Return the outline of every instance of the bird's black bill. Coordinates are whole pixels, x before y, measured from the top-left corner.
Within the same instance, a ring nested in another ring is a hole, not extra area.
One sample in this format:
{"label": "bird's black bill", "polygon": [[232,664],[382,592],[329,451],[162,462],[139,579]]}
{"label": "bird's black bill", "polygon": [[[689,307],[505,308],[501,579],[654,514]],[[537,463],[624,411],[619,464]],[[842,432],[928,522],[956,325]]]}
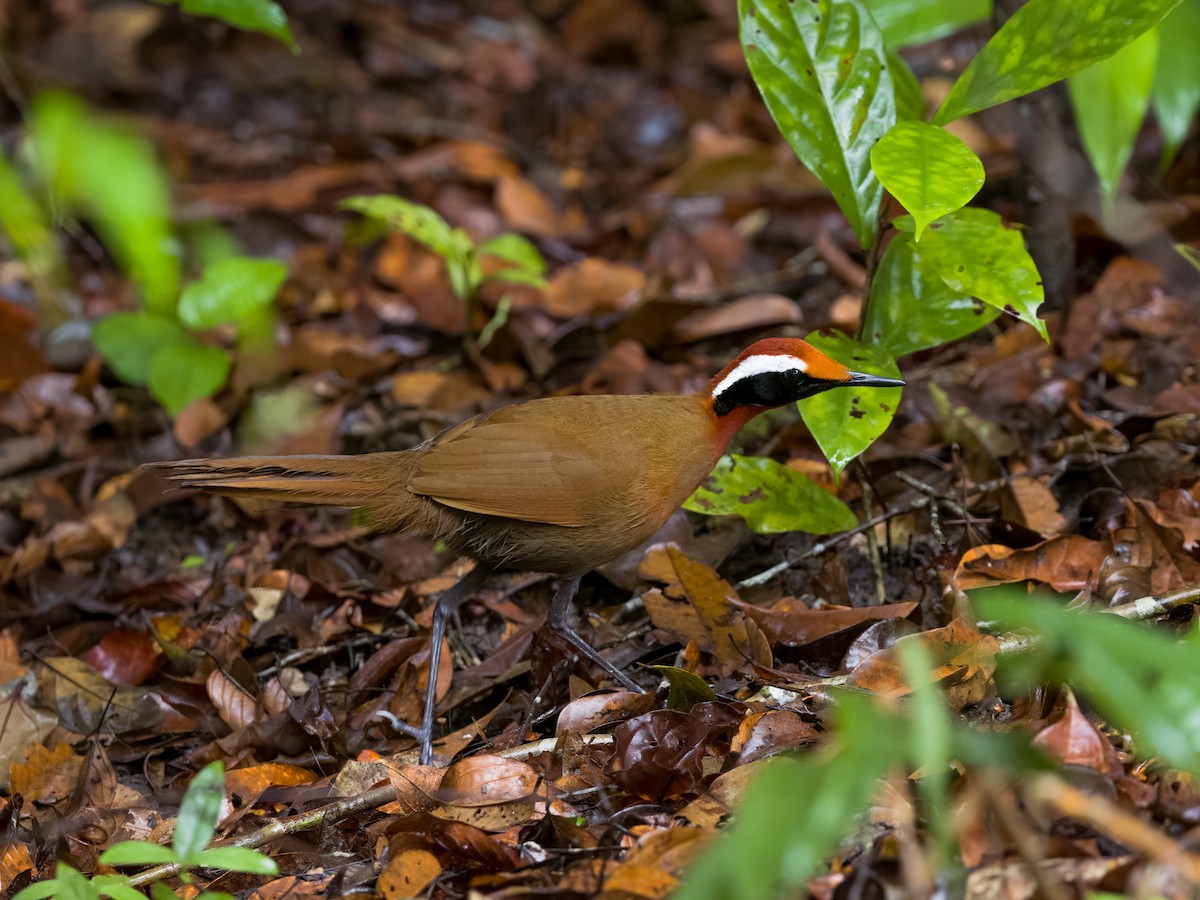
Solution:
{"label": "bird's black bill", "polygon": [[858,373],[852,372],[848,384],[857,386],[890,388],[905,386],[906,382],[900,379],[886,377],[863,373]]}

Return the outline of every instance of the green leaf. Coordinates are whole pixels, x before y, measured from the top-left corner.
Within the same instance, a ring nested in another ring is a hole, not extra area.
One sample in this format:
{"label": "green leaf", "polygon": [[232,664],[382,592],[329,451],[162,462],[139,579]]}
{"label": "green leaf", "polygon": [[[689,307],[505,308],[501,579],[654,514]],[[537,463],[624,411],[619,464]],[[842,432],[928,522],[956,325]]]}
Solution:
{"label": "green leaf", "polygon": [[264,875],[278,875],[278,866],[272,858],[261,852],[247,847],[228,846],[204,849],[195,859],[197,865],[210,868],[216,868],[231,872]]}
{"label": "green leaf", "polygon": [[45,92],[34,103],[32,141],[52,191],[83,211],[94,224],[110,253],[140,289],[150,311],[165,316],[172,315],[178,291],[180,264],[171,226],[171,202],[169,185],[152,144],[129,129],[92,114],[77,98],[58,92]]}
{"label": "green leaf", "polygon": [[1068,83],[1070,98],[1084,148],[1098,176],[1105,208],[1109,210],[1148,108],[1158,52],[1158,30],[1151,29],[1109,57],[1072,76]]}
{"label": "green leaf", "polygon": [[56,239],[44,210],[31,196],[16,169],[0,154],[0,224],[18,257],[26,262],[33,277],[44,282],[55,283],[64,282],[65,265]]}
{"label": "green leaf", "polygon": [[1198,271],[1200,271],[1200,250],[1187,244],[1181,243],[1176,243],[1172,246],[1184,259]]}
{"label": "green leaf", "polygon": [[923,91],[919,81],[909,65],[900,55],[892,51],[888,51],[887,58],[892,81],[894,86],[898,120],[923,120],[925,116],[925,103]]}
{"label": "green leaf", "polygon": [[92,330],[94,344],[105,360],[121,380],[129,384],[143,386],[149,382],[151,362],[160,351],[185,344],[189,339],[175,321],[147,312],[133,313],[115,313],[94,323]]}
{"label": "green leaf", "polygon": [[941,861],[945,862],[953,836],[950,818],[949,777],[953,754],[954,732],[947,712],[945,699],[933,680],[934,666],[930,653],[918,634],[896,641],[894,646],[899,656],[906,681],[911,688],[911,702],[910,757],[920,772],[918,786],[929,820],[928,826]]}
{"label": "green leaf", "polygon": [[995,320],[1000,314],[1000,310],[973,298],[969,292],[953,290],[923,257],[910,234],[899,232],[887,246],[871,285],[872,297],[866,308],[863,332],[869,341],[896,357],[945,344],[974,332]]}
{"label": "green leaf", "polygon": [[534,244],[519,234],[511,233],[503,233],[479,244],[476,249],[477,253],[491,256],[510,262],[520,273],[541,278],[545,273],[548,265]]}
{"label": "green leaf", "polygon": [[166,884],[160,881],[156,881],[151,884],[151,894],[152,900],[181,900],[174,891]]}
{"label": "green leaf", "polygon": [[[998,309],[1012,309],[1018,319],[1033,327],[1049,343],[1045,324],[1036,314],[1044,298],[1044,290],[1035,263],[1026,248],[1021,232],[1005,226],[1000,216],[993,211],[974,208],[964,208],[944,217],[931,227],[917,250],[919,257],[936,271],[952,290],[967,293]],[[907,216],[896,220],[897,227],[911,230],[914,224]]]}
{"label": "green leaf", "polygon": [[883,33],[888,48],[897,48],[929,42],[952,33],[974,23],[989,19],[992,13],[992,0],[865,0],[872,15]]}
{"label": "green leaf", "polygon": [[192,864],[212,840],[217,825],[224,794],[224,766],[219,760],[206,766],[194,777],[185,794],[178,813],[173,838],[173,847],[179,859]]}
{"label": "green leaf", "polygon": [[129,877],[124,875],[98,875],[93,877],[92,884],[98,891],[100,895],[118,900],[147,900],[142,892],[131,886]]}
{"label": "green leaf", "polygon": [[292,35],[286,14],[282,7],[271,0],[181,0],[181,10],[187,14],[214,17],[238,29],[263,33],[284,43],[294,53],[299,53],[299,48]]}
{"label": "green leaf", "polygon": [[276,260],[233,257],[215,262],[206,267],[201,278],[187,285],[180,299],[178,313],[181,320],[190,328],[207,329],[250,320],[270,306],[288,274],[287,266]]}
{"label": "green leaf", "polygon": [[688,712],[696,703],[719,700],[718,696],[707,683],[697,675],[684,669],[663,665],[655,665],[651,667],[663,675],[669,683],[669,692],[667,700],[667,708]]}
{"label": "green leaf", "polygon": [[1200,108],[1200,53],[1196,52],[1200,44],[1200,0],[1183,0],[1159,25],[1159,52],[1152,97],[1152,102],[1164,139],[1164,164],[1171,160],[1180,147]]}
{"label": "green leaf", "polygon": [[118,843],[105,850],[100,857],[100,862],[112,866],[143,865],[155,865],[175,862],[177,858],[175,851],[170,847],[146,841],[132,840]]}
{"label": "green leaf", "polygon": [[[895,414],[903,388],[838,387],[799,402],[798,406],[803,420],[837,475],[856,457],[866,450],[887,428]],[[819,350],[853,370],[890,377],[899,377],[900,373],[893,357],[882,348],[862,344],[838,332],[823,334],[814,332],[805,339]]]}
{"label": "green leaf", "polygon": [[[44,900],[59,893],[62,888],[56,879],[47,879],[42,881],[31,883],[15,894],[12,900]],[[59,862],[59,866],[65,865]]]}
{"label": "green leaf", "polygon": [[932,121],[940,125],[1031,92],[1069,76],[1110,55],[1157,24],[1181,0],[1027,0],[981,50],[953,86]]}
{"label": "green leaf", "polygon": [[1023,587],[1005,593],[991,592],[973,603],[983,617],[996,620],[1006,629],[1028,629],[1040,637],[1031,652],[1004,660],[998,674],[1013,682],[1052,681],[1071,684],[1110,724],[1133,733],[1139,756],[1160,754],[1168,765],[1196,773],[1200,772],[1200,658],[1192,641],[1180,641],[1145,624],[1129,622],[1108,614],[1076,612],[1052,601],[1028,597]]}
{"label": "green leaf", "polygon": [[443,218],[430,208],[392,195],[375,195],[371,196],[354,196],[340,201],[339,207],[356,212],[385,224],[392,230],[404,233],[447,261],[457,256],[459,242],[454,235],[454,230]]}
{"label": "green leaf", "polygon": [[800,888],[844,837],[875,791],[877,779],[906,754],[906,735],[903,721],[878,711],[862,696],[840,694],[834,709],[837,739],[822,753],[771,761],[750,786],[734,823],[685,875],[682,887],[672,894],[672,900],[774,900],[782,896],[804,896]]}
{"label": "green leaf", "polygon": [[870,148],[896,121],[895,96],[881,33],[860,0],[816,0],[807,3],[784,0],[739,0],[738,7],[741,40],[750,71],[777,125],[801,161],[817,175],[833,195],[864,247],[872,243],[882,191],[869,166]]}
{"label": "green leaf", "polygon": [[847,530],[857,524],[854,514],[841,500],[814,484],[804,476],[771,459],[727,455],[722,457],[708,478],[683,505],[685,509],[707,515],[737,515],[743,517],[750,528],[759,533],[777,533],[795,531],[823,534]]}
{"label": "green leaf", "polygon": [[872,167],[880,182],[913,217],[916,223],[915,241],[919,241],[926,226],[945,214],[961,208],[979,191],[984,181],[984,168],[978,156],[960,139],[941,128],[916,121],[898,122],[873,148],[870,155]]}
{"label": "green leaf", "polygon": [[171,416],[176,416],[193,400],[214,396],[225,383],[230,369],[230,358],[224,350],[188,339],[172,347],[165,348],[153,356],[149,371],[148,386],[152,394],[164,407]]}

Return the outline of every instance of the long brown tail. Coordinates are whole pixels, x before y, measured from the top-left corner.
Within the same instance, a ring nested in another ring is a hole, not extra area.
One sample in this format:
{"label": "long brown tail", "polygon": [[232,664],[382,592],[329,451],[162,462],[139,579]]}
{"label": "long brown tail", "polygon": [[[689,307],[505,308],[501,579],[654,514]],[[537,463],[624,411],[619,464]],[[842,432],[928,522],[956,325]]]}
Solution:
{"label": "long brown tail", "polygon": [[268,501],[374,509],[396,507],[398,499],[408,494],[406,486],[412,465],[411,452],[399,451],[347,456],[272,456],[223,459],[197,459],[149,464],[147,468],[182,486],[200,489],[227,496]]}

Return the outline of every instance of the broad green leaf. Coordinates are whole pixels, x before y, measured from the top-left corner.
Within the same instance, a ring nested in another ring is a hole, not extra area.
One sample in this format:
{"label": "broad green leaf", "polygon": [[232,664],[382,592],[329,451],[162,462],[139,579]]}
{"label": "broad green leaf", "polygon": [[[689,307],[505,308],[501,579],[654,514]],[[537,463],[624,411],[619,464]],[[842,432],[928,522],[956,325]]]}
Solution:
{"label": "broad green leaf", "polygon": [[180,900],[173,890],[165,883],[161,881],[156,881],[151,884],[151,896],[152,900]]}
{"label": "broad green leaf", "polygon": [[504,260],[512,264],[518,272],[539,278],[545,274],[547,267],[545,260],[532,242],[520,235],[511,232],[498,235],[479,244],[476,249],[478,254],[484,254]]}
{"label": "broad green leaf", "polygon": [[992,0],[865,0],[883,35],[888,48],[899,48],[928,42],[952,33],[974,23],[989,19],[992,13]]}
{"label": "broad green leaf", "polygon": [[181,0],[181,10],[187,14],[214,17],[238,29],[263,33],[276,39],[288,46],[296,54],[299,50],[291,32],[286,14],[282,7],[271,0]]}
{"label": "broad green leaf", "polygon": [[100,895],[117,900],[145,900],[145,894],[130,885],[128,877],[123,875],[98,875],[93,877],[92,883],[97,889]]}
{"label": "broad green leaf", "polygon": [[404,233],[446,260],[454,258],[458,252],[458,241],[454,235],[454,229],[438,214],[428,207],[391,195],[376,195],[372,196],[356,196],[344,199],[338,204],[341,208],[353,211],[386,224],[390,229]]}
{"label": "broad green leaf", "polygon": [[1055,602],[1028,596],[1022,587],[1007,593],[993,593],[972,602],[983,617],[995,620],[1008,630],[1027,629],[1039,637],[1032,651],[1004,661],[998,674],[1024,683],[1050,681],[1071,684],[1110,724],[1133,733],[1140,755],[1160,754],[1168,765],[1200,774],[1200,658],[1193,641],[1181,640],[1141,623],[1132,623],[1104,613],[1080,613]]}
{"label": "broad green leaf", "polygon": [[802,474],[768,458],[727,455],[722,457],[708,478],[683,505],[685,509],[708,515],[737,515],[743,517],[750,528],[759,533],[802,531],[815,534],[825,534],[847,530],[857,524],[854,514],[841,500],[814,484]]}
{"label": "broad green leaf", "polygon": [[855,695],[842,695],[834,707],[836,741],[824,751],[799,758],[782,758],[769,763],[750,787],[732,825],[684,875],[684,884],[671,895],[673,900],[774,900],[780,897],[804,896],[802,887],[848,833],[876,790],[878,778],[905,756],[907,747],[904,721],[877,711],[868,699]]}
{"label": "broad green leaf", "polygon": [[208,329],[227,324],[240,324],[253,318],[270,305],[288,274],[287,266],[276,260],[233,257],[215,262],[206,267],[201,278],[186,286],[180,299],[178,310],[179,317],[188,327],[196,329]]}
{"label": "broad green leaf", "polygon": [[123,270],[140,288],[149,311],[166,316],[172,315],[178,291],[180,264],[172,230],[170,188],[153,146],[133,131],[91,113],[77,98],[58,92],[46,92],[35,100],[32,132],[33,146],[52,191],[89,218],[95,225],[106,246]]}
{"label": "broad green leaf", "polygon": [[164,349],[183,344],[189,339],[174,320],[145,312],[132,313],[115,313],[94,323],[92,329],[93,342],[104,359],[120,379],[128,384],[143,386],[148,383],[151,364],[155,356]]}
{"label": "broad green leaf", "polygon": [[[16,894],[11,900],[42,900],[60,893],[61,887],[57,879],[46,879],[28,885]],[[66,865],[59,862],[59,866]]]}
{"label": "broad green leaf", "polygon": [[1200,110],[1200,42],[1200,0],[1183,0],[1159,25],[1159,52],[1152,97],[1153,108],[1162,132],[1164,141],[1164,162],[1169,162],[1178,150]]}
{"label": "broad green leaf", "polygon": [[196,864],[205,867],[222,869],[226,871],[263,875],[278,875],[278,866],[272,858],[261,852],[247,847],[228,846],[204,849],[196,858]]}
{"label": "broad green leaf", "polygon": [[1072,76],[1068,82],[1069,93],[1083,145],[1099,179],[1105,210],[1110,208],[1148,107],[1158,52],[1158,30],[1151,29],[1109,57]]}
{"label": "broad green leaf", "polygon": [[919,81],[909,65],[900,55],[892,51],[888,51],[887,58],[895,93],[897,116],[898,120],[923,120],[925,116],[925,102],[922,88]]}
{"label": "broad green leaf", "polygon": [[983,47],[954,85],[932,121],[940,125],[1028,93],[1065,78],[1110,55],[1157,24],[1181,0],[1028,0]]}
{"label": "broad green leaf", "polygon": [[864,247],[870,244],[875,233],[882,189],[869,168],[870,148],[896,121],[895,96],[881,34],[860,0],[816,0],[796,3],[788,0],[738,0],[740,36],[750,71],[777,125],[802,162],[817,175],[833,195]]}
{"label": "broad green leaf", "polygon": [[217,891],[205,891],[196,896],[195,900],[238,900],[235,897],[227,892]]}
{"label": "broad green leaf", "polygon": [[[806,425],[837,475],[855,458],[865,451],[887,428],[894,416],[901,397],[902,388],[853,387],[838,387],[798,402],[799,411]],[[813,346],[854,371],[896,378],[901,376],[894,359],[888,352],[879,347],[862,344],[838,332],[823,334],[815,332],[805,338]]]}
{"label": "broad green leaf", "polygon": [[870,155],[872,167],[880,182],[913,217],[916,223],[915,240],[919,242],[925,227],[940,217],[963,207],[980,189],[984,181],[984,168],[979,158],[962,140],[939,127],[916,121],[898,122],[873,148]]}
{"label": "broad green leaf", "polygon": [[668,708],[678,710],[689,711],[696,703],[719,700],[718,696],[704,680],[690,671],[672,666],[656,665],[651,667],[662,674],[669,682],[669,692],[667,700]]}
{"label": "broad green leaf", "polygon": [[[968,294],[1000,310],[1011,309],[1018,319],[1030,325],[1049,343],[1045,324],[1036,313],[1044,298],[1044,289],[1034,261],[1028,252],[1021,231],[1006,226],[999,215],[993,211],[974,208],[964,208],[942,218],[929,228],[924,241],[915,249],[923,267],[927,265],[937,272],[952,290]],[[898,228],[911,231],[914,226],[910,217],[901,217],[895,221]]]}
{"label": "broad green leaf", "polygon": [[130,840],[113,845],[101,854],[100,861],[106,865],[117,866],[156,865],[174,862],[177,858],[175,851],[171,847],[140,840]]}
{"label": "broad green leaf", "polygon": [[189,863],[193,862],[211,841],[216,829],[224,794],[224,765],[218,761],[209,764],[197,773],[188,787],[180,806],[173,835],[173,846],[178,858]]}
{"label": "broad green leaf", "polygon": [[171,416],[178,415],[187,405],[195,400],[212,396],[220,390],[225,383],[230,369],[230,358],[224,350],[188,339],[175,346],[163,349],[154,356],[149,369],[148,386],[152,394],[164,407]]}
{"label": "broad green leaf", "polygon": [[900,231],[887,245],[872,283],[872,298],[866,308],[863,332],[867,340],[896,357],[945,344],[974,332],[995,320],[1000,314],[1000,310],[973,298],[969,292],[953,290],[919,252],[928,242],[916,246],[911,235]]}

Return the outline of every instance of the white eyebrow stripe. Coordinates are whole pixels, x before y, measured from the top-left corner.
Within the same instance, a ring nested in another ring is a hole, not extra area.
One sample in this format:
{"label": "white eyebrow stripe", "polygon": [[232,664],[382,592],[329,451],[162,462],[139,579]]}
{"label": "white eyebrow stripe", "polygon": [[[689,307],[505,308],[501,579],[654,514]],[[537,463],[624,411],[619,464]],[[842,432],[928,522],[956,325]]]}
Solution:
{"label": "white eyebrow stripe", "polygon": [[807,372],[807,364],[797,357],[778,354],[770,355],[756,355],[748,357],[741,362],[714,388],[712,396],[716,398],[736,382],[765,373],[794,371]]}

